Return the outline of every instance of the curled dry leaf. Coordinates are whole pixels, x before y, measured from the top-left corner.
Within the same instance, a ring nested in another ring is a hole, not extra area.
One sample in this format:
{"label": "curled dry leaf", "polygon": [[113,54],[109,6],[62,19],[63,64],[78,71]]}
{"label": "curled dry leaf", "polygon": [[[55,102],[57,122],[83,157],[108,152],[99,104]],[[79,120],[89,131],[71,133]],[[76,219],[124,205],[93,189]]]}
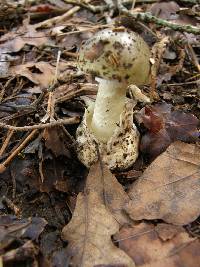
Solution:
{"label": "curled dry leaf", "polygon": [[54,78],[55,72],[55,67],[46,62],[39,62],[37,63],[31,62],[28,63],[11,67],[10,69],[10,73],[13,75],[18,75],[26,77],[28,79],[34,83],[41,86],[45,88],[49,86],[52,82]]}
{"label": "curled dry leaf", "polygon": [[[103,166],[104,171],[102,172],[99,162],[92,166],[88,177],[85,194],[81,193],[78,196],[75,210],[70,223],[63,228],[62,235],[63,239],[69,241],[68,250],[68,254],[71,258],[70,261],[73,266],[81,266],[85,267],[109,265],[114,266],[122,266],[131,267],[135,266],[133,261],[123,252],[114,245],[111,240],[111,236],[119,230],[119,224],[117,220],[122,221],[122,214],[119,216],[120,208],[120,202],[125,199],[119,199],[124,197],[123,196],[122,190],[118,185],[116,190],[117,182],[112,183],[113,176],[105,166]],[[112,198],[116,196],[118,200],[118,211],[117,209],[115,200]],[[115,202],[113,208],[111,204]],[[109,188],[107,191],[106,189],[109,184]]]}
{"label": "curled dry leaf", "polygon": [[173,141],[180,140],[186,142],[191,142],[197,140],[200,134],[197,128],[199,121],[194,115],[185,113],[181,111],[172,111],[172,105],[168,104],[164,102],[164,103],[153,105],[155,106],[147,106],[140,111],[136,116],[139,123],[141,123],[148,129],[146,133],[142,136],[141,141],[140,149],[152,159],[153,159],[166,149]]}
{"label": "curled dry leaf", "polygon": [[[200,242],[195,238],[191,238],[186,231],[182,227],[176,228],[174,226],[165,224],[159,224],[155,226],[151,224],[143,223],[138,224],[140,225],[130,226],[125,226],[121,229],[119,233],[114,236],[116,243],[118,240],[119,247],[125,251],[135,262],[136,266],[145,267],[181,267],[185,266],[190,267],[195,267],[199,266],[200,258],[199,250],[200,248]],[[161,239],[159,234],[158,227],[165,231],[165,235],[168,236],[167,240]],[[173,235],[171,234],[173,231]]]}
{"label": "curled dry leaf", "polygon": [[133,220],[150,219],[162,219],[167,222],[179,225],[187,224],[195,220],[200,215],[200,148],[194,145],[177,141],[174,143],[147,168],[137,182],[133,183],[129,193],[131,200],[124,207]]}
{"label": "curled dry leaf", "polygon": [[[55,78],[56,67],[47,62],[41,61],[36,63],[35,62],[31,62],[24,64],[14,66],[10,68],[10,74],[13,75],[18,75],[26,77],[28,79],[37,85],[39,85],[43,88],[46,88],[51,85]],[[59,79],[61,78],[62,80],[62,74],[65,73],[65,72],[69,65],[69,63],[66,63],[60,62],[58,66],[58,74],[57,78]]]}

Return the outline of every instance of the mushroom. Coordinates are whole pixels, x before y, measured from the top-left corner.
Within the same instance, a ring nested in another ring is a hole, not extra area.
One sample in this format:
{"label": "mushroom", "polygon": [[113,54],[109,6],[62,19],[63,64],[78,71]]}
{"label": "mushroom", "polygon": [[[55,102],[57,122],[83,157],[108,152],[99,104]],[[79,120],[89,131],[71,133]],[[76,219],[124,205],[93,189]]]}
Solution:
{"label": "mushroom", "polygon": [[[126,91],[128,86],[132,84],[137,85],[141,85],[147,83],[149,79],[150,65],[149,61],[150,55],[149,47],[139,35],[125,29],[119,31],[116,29],[106,29],[97,33],[83,44],[79,52],[78,65],[80,70],[86,73],[89,73],[95,76],[95,80],[99,83],[98,93],[94,105],[90,105],[86,111],[83,122],[78,128],[77,132],[78,154],[80,160],[88,167],[97,159],[97,155],[95,143],[99,144],[99,148],[103,159],[108,164],[111,169],[118,168],[125,169],[134,163],[138,155],[138,150],[139,134],[133,122],[133,105],[127,104]],[[124,165],[125,157],[129,159]],[[112,147],[115,142],[115,148]]]}

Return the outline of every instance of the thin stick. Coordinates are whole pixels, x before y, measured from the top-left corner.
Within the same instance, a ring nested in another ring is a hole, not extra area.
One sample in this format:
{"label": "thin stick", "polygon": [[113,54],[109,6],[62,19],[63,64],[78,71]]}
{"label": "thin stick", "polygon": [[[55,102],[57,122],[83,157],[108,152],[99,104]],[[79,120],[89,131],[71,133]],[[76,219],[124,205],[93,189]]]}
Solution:
{"label": "thin stick", "polygon": [[[70,17],[75,13],[80,10],[80,7],[79,6],[75,6],[65,13],[63,15],[54,17],[46,20],[37,24],[33,25],[36,27],[34,28],[46,27],[50,27],[61,22],[66,20]],[[92,0],[86,0],[85,3],[88,3]]]}
{"label": "thin stick", "polygon": [[134,20],[138,20],[140,21],[154,23],[160,26],[167,27],[172,29],[176,31],[185,32],[196,34],[200,34],[200,28],[190,25],[183,25],[167,21],[156,17],[147,12],[134,12],[132,13],[126,8],[121,4],[119,4],[118,7],[120,13],[134,19]]}
{"label": "thin stick", "polygon": [[107,5],[97,6],[92,5],[88,4],[87,4],[86,0],[85,3],[80,1],[74,0],[63,0],[65,3],[75,5],[86,9],[94,13],[106,11],[108,8],[108,6]]}
{"label": "thin stick", "polygon": [[4,141],[0,150],[0,158],[2,156],[6,149],[8,145],[10,140],[14,133],[14,130],[9,130],[6,137],[5,141]]}
{"label": "thin stick", "polygon": [[[150,13],[148,12],[132,12],[125,7],[119,0],[114,0],[117,1],[117,6],[120,14],[125,15],[136,20],[149,23],[154,23],[160,26],[167,27],[172,29],[176,31],[185,32],[196,34],[200,34],[200,28],[190,25],[184,25],[176,23],[170,22],[166,20],[158,18]],[[109,5],[97,6],[88,5],[90,6],[86,6],[85,2],[84,4],[79,2],[71,1],[66,0],[66,2],[76,5],[82,6],[82,7],[86,8],[95,13],[100,13],[98,12],[109,10],[113,11],[112,10]],[[192,3],[196,0],[185,0],[185,2]],[[131,0],[130,3],[133,3],[133,0]]]}
{"label": "thin stick", "polygon": [[132,5],[131,9],[133,10],[135,8],[136,0],[132,0]]}
{"label": "thin stick", "polygon": [[3,196],[2,199],[3,203],[4,201],[5,203],[8,207],[10,209],[16,214],[14,215],[19,215],[20,211],[20,210],[10,199],[5,196]]}
{"label": "thin stick", "polygon": [[54,91],[56,83],[57,83],[58,69],[61,53],[60,49],[58,52],[56,66],[54,77],[52,83],[48,89],[49,94],[47,107],[47,111],[45,115],[41,121],[44,123],[45,122],[49,119],[50,119],[50,123],[51,122],[55,121],[54,117],[55,113],[55,100]]}
{"label": "thin stick", "polygon": [[188,43],[187,46],[190,53],[191,57],[193,61],[193,63],[198,71],[199,73],[200,71],[200,65],[198,61],[198,59],[196,55],[192,46]]}
{"label": "thin stick", "polygon": [[24,126],[20,127],[16,126],[8,125],[4,123],[0,122],[0,128],[2,128],[17,131],[24,131],[35,130],[49,128],[56,126],[59,126],[65,124],[74,124],[79,122],[79,117],[74,117],[72,118],[62,119],[55,121],[43,124],[34,125],[30,126]]}
{"label": "thin stick", "polygon": [[21,144],[22,145],[19,145],[17,149],[14,151],[13,152],[4,162],[0,164],[0,173],[4,172],[5,171],[7,167],[11,162],[19,153],[26,145],[35,135],[38,131],[39,130],[33,130]]}

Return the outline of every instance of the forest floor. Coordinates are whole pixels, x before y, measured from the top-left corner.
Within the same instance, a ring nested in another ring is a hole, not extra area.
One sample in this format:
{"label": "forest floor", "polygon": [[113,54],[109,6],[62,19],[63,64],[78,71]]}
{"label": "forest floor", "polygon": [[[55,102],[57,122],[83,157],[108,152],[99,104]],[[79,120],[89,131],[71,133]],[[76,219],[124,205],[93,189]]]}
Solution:
{"label": "forest floor", "polygon": [[[0,267],[22,266],[57,267],[77,266],[88,267],[96,266],[129,267],[200,267],[200,159],[199,124],[200,114],[200,7],[197,0],[158,1],[154,0],[119,1],[111,1],[25,0],[2,0],[0,6],[0,175]],[[84,114],[85,106],[84,97],[95,99],[97,84],[93,77],[79,72],[77,66],[77,55],[82,42],[93,36],[96,32],[106,28],[127,29],[138,33],[148,44],[151,50],[151,84],[139,87],[143,93],[151,99],[151,104],[136,103],[134,121],[140,133],[140,152],[137,160],[132,167],[125,171],[115,170],[111,172],[100,160],[88,170],[77,158],[75,134]]]}

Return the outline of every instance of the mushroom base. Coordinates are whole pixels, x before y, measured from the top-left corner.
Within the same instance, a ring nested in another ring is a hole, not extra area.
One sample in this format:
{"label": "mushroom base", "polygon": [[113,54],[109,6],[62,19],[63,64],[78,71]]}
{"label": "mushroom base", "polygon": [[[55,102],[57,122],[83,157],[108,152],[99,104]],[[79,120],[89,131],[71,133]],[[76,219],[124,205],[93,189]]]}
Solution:
{"label": "mushroom base", "polygon": [[98,145],[99,150],[102,161],[107,164],[109,168],[113,170],[115,169],[124,170],[132,166],[138,156],[139,144],[139,133],[133,121],[133,110],[134,104],[127,99],[123,110],[121,114],[119,123],[116,127],[113,134],[109,140],[105,143],[97,139],[92,132],[90,127],[94,108],[92,104],[85,112],[82,122],[78,128],[76,133],[77,145],[77,151],[78,157],[83,164],[88,168],[94,163],[98,160],[97,145]]}

